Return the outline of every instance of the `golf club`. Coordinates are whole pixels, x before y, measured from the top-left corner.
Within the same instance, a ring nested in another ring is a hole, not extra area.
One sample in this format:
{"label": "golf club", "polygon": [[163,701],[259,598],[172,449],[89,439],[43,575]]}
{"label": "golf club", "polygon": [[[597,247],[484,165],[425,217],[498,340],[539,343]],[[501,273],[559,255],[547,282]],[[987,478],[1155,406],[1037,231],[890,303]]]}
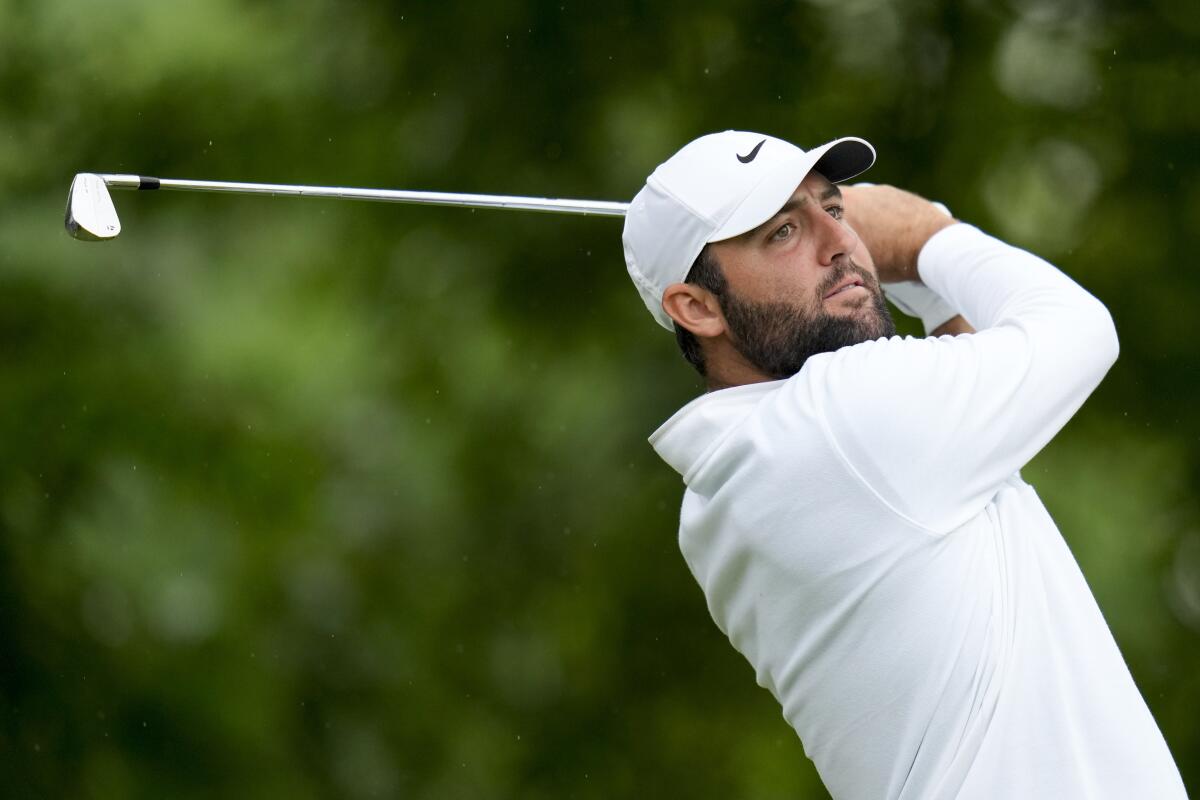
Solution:
{"label": "golf club", "polygon": [[401,203],[456,206],[475,208],[497,208],[583,215],[624,216],[629,205],[621,202],[560,199],[493,195],[297,185],[171,179],[125,174],[79,173],[74,178],[68,195],[65,223],[68,232],[73,238],[89,241],[110,240],[121,234],[121,224],[108,189],[162,190],[338,198]]}

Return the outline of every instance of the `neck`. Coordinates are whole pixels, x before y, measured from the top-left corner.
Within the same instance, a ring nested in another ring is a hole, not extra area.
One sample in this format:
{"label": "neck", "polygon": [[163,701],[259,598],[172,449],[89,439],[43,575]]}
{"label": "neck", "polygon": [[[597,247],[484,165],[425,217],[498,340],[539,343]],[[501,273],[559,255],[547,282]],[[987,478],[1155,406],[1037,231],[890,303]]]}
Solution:
{"label": "neck", "polygon": [[706,368],[706,391],[713,391],[738,386],[775,380],[775,378],[762,372],[747,361],[723,335],[710,343],[706,350],[705,358]]}

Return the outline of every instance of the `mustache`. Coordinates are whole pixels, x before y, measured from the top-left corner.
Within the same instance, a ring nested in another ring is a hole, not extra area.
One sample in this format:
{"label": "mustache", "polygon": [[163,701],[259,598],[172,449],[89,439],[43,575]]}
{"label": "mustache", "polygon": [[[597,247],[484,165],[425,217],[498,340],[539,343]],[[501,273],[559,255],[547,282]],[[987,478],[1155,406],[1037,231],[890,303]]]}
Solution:
{"label": "mustache", "polygon": [[846,259],[818,286],[817,297],[822,298],[831,291],[848,276],[853,275],[862,281],[864,285],[877,295],[881,290],[877,278],[851,259]]}

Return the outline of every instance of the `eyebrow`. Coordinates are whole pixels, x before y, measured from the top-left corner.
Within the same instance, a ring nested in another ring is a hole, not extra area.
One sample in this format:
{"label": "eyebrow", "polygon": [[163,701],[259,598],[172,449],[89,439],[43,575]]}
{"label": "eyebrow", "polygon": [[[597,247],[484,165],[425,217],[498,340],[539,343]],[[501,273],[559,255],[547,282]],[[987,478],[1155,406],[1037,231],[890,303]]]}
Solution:
{"label": "eyebrow", "polygon": [[[750,231],[750,236],[756,236],[774,223],[779,217],[783,216],[804,204],[807,200],[806,196],[791,198],[769,219]],[[842,193],[836,185],[832,184],[820,194],[818,200],[823,201],[841,197]]]}

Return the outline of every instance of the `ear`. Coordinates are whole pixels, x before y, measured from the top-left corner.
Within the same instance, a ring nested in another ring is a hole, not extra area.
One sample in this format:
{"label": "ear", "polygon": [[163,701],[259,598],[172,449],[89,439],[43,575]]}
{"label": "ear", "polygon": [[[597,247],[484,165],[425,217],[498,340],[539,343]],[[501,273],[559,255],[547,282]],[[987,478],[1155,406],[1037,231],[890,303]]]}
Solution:
{"label": "ear", "polygon": [[716,297],[706,289],[692,284],[678,283],[669,286],[665,289],[662,302],[663,309],[676,323],[700,337],[717,337],[726,331],[726,324]]}

